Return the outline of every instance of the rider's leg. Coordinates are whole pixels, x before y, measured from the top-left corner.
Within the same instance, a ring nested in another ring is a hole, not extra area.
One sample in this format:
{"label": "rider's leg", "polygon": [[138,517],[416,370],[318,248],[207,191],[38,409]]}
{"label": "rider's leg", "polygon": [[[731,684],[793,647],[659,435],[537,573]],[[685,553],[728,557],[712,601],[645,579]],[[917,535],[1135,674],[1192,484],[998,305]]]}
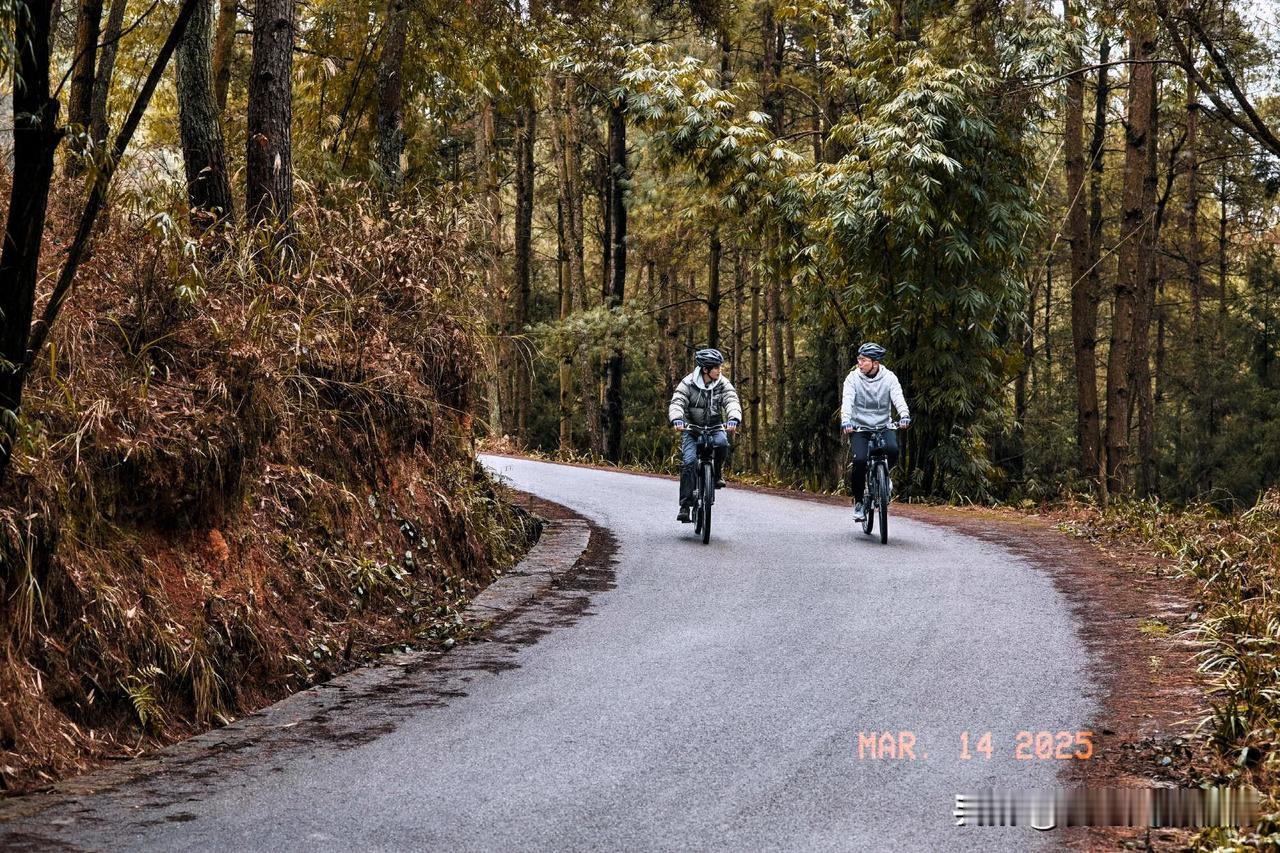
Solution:
{"label": "rider's leg", "polygon": [[868,434],[859,432],[855,432],[850,435],[850,449],[852,462],[849,486],[853,504],[860,503],[864,496],[866,472],[868,453]]}
{"label": "rider's leg", "polygon": [[715,454],[714,459],[714,476],[718,488],[723,481],[722,474],[726,458],[729,451],[730,445],[727,434],[720,432],[714,435]]}
{"label": "rider's leg", "polygon": [[696,474],[696,440],[691,433],[687,432],[682,435],[682,463],[680,487],[680,505],[683,507],[692,505]]}

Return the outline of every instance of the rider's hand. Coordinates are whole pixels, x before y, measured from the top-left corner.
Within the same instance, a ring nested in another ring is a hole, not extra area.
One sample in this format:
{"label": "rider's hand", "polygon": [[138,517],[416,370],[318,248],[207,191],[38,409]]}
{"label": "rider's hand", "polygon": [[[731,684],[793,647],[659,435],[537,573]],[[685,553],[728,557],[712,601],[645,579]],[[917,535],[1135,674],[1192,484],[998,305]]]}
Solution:
{"label": "rider's hand", "polygon": [[842,432],[845,434],[851,434],[854,430],[854,425],[850,423],[843,423],[842,426]]}
{"label": "rider's hand", "polygon": [[726,425],[727,432],[731,434],[735,433],[739,426],[738,421],[734,420],[729,420]]}
{"label": "rider's hand", "polygon": [[911,418],[906,416],[905,418],[901,418],[898,424],[898,428],[904,430],[909,429],[911,422]]}
{"label": "rider's hand", "polygon": [[684,431],[684,422],[681,420],[672,421],[672,426],[674,430],[680,431]]}

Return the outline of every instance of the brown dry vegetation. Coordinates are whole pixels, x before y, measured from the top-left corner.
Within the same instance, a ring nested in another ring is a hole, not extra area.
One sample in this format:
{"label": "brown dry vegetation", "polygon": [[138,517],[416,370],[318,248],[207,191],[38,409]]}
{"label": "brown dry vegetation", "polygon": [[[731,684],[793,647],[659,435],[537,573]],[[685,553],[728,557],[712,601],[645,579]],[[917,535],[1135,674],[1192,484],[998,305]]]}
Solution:
{"label": "brown dry vegetation", "polygon": [[[352,185],[300,204],[293,240],[268,246],[263,235],[226,234],[195,245],[163,214],[117,207],[27,389],[14,465],[0,507],[0,791],[25,790],[108,758],[125,756],[247,712],[389,647],[443,640],[461,629],[457,607],[499,572],[535,531],[528,517],[508,506],[474,465],[468,416],[470,377],[477,362],[475,321],[464,299],[467,246],[464,224],[429,207],[387,211]],[[45,270],[52,270],[70,234],[73,191],[55,196],[45,250]],[[267,277],[283,257],[293,273]]]}
{"label": "brown dry vegetation", "polygon": [[1119,503],[1106,510],[1078,507],[1061,513],[1078,532],[1104,541],[1137,544],[1152,555],[1170,561],[1183,578],[1195,583],[1196,606],[1193,620],[1183,633],[1198,646],[1198,669],[1206,683],[1208,712],[1199,722],[1198,737],[1190,742],[1191,750],[1183,758],[1182,784],[1254,785],[1264,793],[1269,814],[1258,826],[1243,834],[1228,830],[1209,830],[1196,840],[1197,849],[1276,849],[1280,839],[1280,687],[1280,494],[1273,488],[1247,511],[1230,515],[1204,503],[1177,510],[1153,501]]}

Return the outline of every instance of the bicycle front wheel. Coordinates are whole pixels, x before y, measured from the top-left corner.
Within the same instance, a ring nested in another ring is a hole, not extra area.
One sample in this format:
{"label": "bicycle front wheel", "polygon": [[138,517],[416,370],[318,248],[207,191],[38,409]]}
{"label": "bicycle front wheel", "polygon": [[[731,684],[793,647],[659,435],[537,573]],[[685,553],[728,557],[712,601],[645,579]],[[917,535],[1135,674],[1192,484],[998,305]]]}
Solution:
{"label": "bicycle front wheel", "polygon": [[863,516],[862,527],[864,534],[868,535],[872,534],[874,522],[875,492],[875,483],[873,477],[868,477],[864,488],[863,511]]}
{"label": "bicycle front wheel", "polygon": [[879,531],[881,544],[887,544],[887,519],[889,499],[889,490],[887,465],[878,465],[876,470],[877,492],[879,515]]}
{"label": "bicycle front wheel", "polygon": [[715,485],[714,474],[714,469],[712,465],[708,464],[703,466],[703,472],[702,485],[704,496],[702,504],[702,511],[703,515],[701,529],[703,545],[709,543],[711,528],[712,509]]}

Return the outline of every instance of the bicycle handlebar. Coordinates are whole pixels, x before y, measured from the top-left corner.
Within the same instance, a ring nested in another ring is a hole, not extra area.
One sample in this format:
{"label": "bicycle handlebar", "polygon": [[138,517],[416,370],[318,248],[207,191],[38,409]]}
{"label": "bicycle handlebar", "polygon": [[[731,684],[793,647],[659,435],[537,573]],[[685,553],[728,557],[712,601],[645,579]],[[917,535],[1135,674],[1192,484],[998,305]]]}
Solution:
{"label": "bicycle handlebar", "polygon": [[884,431],[892,428],[896,429],[901,428],[899,420],[879,427],[867,427],[855,426],[850,432],[866,432],[868,433]]}
{"label": "bicycle handlebar", "polygon": [[688,432],[702,432],[702,433],[718,431],[726,428],[727,424],[723,423],[708,425],[704,427],[696,424],[686,423],[681,429]]}

